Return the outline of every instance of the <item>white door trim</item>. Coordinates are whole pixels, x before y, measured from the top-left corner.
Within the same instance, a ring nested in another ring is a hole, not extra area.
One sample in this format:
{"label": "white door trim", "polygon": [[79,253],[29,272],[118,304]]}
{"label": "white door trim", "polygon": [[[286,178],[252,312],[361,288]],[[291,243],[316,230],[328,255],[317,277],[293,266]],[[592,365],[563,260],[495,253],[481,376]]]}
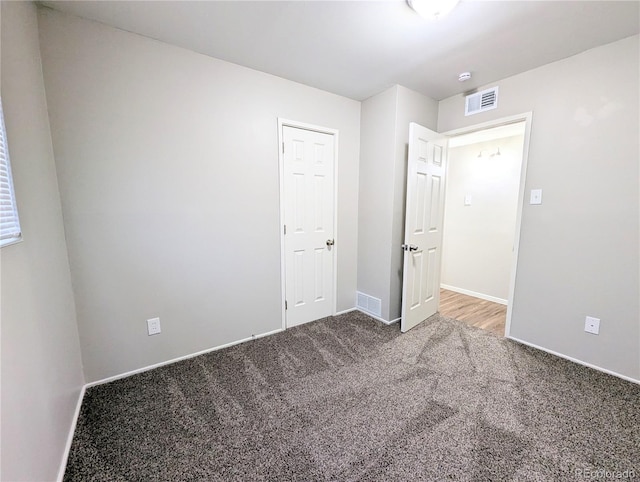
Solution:
{"label": "white door trim", "polygon": [[334,238],[336,241],[333,247],[333,288],[332,315],[335,316],[337,312],[337,262],[340,243],[337,227],[338,201],[338,152],[339,130],[286,119],[277,118],[278,132],[279,185],[280,215],[279,220],[280,242],[281,270],[281,310],[282,330],[286,329],[286,312],[285,305],[286,287],[285,283],[286,279],[285,262],[284,211],[285,207],[284,196],[284,169],[283,140],[283,127],[292,127],[332,135],[334,139],[334,150],[333,154],[334,164],[334,202],[333,225]]}
{"label": "white door trim", "polygon": [[525,127],[519,190],[515,233],[510,280],[507,308],[505,330],[505,337],[510,337],[510,332],[513,303],[517,273],[518,254],[520,244],[522,216],[525,198],[525,189],[529,149],[533,113],[530,111],[524,113],[506,117],[463,128],[451,130],[443,133],[444,136],[452,137],[473,132],[524,121]]}

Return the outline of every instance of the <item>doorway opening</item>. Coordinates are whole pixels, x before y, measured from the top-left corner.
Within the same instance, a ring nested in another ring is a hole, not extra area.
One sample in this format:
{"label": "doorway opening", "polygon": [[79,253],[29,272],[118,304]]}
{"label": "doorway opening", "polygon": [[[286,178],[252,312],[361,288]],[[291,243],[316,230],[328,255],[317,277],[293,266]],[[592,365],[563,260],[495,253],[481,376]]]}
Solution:
{"label": "doorway opening", "polygon": [[448,133],[449,141],[442,256],[439,312],[444,316],[458,320],[501,336],[508,336],[516,274],[520,227],[524,194],[527,155],[531,113]]}

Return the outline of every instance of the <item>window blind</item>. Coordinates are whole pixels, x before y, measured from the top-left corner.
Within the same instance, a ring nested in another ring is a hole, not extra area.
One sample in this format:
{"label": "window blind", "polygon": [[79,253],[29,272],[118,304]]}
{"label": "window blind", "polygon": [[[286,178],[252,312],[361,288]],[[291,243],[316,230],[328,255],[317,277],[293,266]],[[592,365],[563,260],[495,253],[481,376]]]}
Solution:
{"label": "window blind", "polygon": [[21,233],[12,179],[6,133],[1,98],[0,100],[0,246],[12,243],[20,239]]}

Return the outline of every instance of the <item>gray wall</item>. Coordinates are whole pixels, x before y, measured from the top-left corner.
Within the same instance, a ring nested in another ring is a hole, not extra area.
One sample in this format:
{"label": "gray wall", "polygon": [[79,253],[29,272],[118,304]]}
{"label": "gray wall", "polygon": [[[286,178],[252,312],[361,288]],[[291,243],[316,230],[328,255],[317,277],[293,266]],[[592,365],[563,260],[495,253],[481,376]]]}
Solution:
{"label": "gray wall", "polygon": [[[637,35],[492,84],[500,87],[499,107],[492,111],[464,118],[464,96],[455,96],[440,102],[438,126],[440,132],[533,110],[526,190],[543,188],[543,205],[524,205],[511,331],[514,337],[635,379],[640,379],[639,247],[639,163],[640,154],[639,95],[639,39]],[[602,318],[600,335],[594,336],[583,331],[585,315]]]}
{"label": "gray wall", "polygon": [[[449,148],[445,208],[441,284],[471,294],[475,293],[507,302],[510,284],[519,190],[524,136],[521,135]],[[465,195],[472,195],[471,205],[465,206]],[[489,157],[499,149],[501,155]],[[482,150],[484,156],[477,157]]]}
{"label": "gray wall", "polygon": [[[355,304],[357,247],[357,212],[360,106],[358,102],[96,23],[42,9],[40,17],[40,38],[53,138],[76,303],[85,374],[89,382],[281,328],[279,191],[277,125],[278,117],[339,129],[337,310],[351,309]],[[160,316],[163,334],[147,337],[145,319]]]}
{"label": "gray wall", "polygon": [[397,102],[395,120],[395,139],[394,202],[391,239],[391,256],[390,283],[389,320],[398,319],[401,315],[402,278],[403,264],[403,252],[400,245],[404,243],[404,235],[406,204],[407,163],[408,157],[409,123],[414,122],[434,131],[437,129],[438,102],[430,98],[401,86],[397,86]]}
{"label": "gray wall", "polygon": [[49,126],[39,51],[36,7],[30,2],[2,2],[1,53],[1,91],[16,194],[24,241],[1,249],[1,372],[2,380],[1,403],[1,481],[32,481],[55,480],[82,385],[83,379],[76,319]]}
{"label": "gray wall", "polygon": [[382,318],[389,320],[389,285],[391,232],[390,225],[393,214],[393,185],[389,182],[393,179],[395,148],[394,144],[395,120],[395,112],[397,93],[396,87],[392,87],[362,102],[361,119],[361,150],[359,192],[358,233],[358,291],[382,300]]}
{"label": "gray wall", "polygon": [[432,130],[436,130],[437,108],[436,101],[401,86],[396,85],[362,102],[361,127],[361,149],[358,236],[358,291],[382,299],[382,319],[392,321],[400,317],[401,307],[403,253],[400,247],[404,238],[404,224],[407,150],[410,122],[416,122]]}

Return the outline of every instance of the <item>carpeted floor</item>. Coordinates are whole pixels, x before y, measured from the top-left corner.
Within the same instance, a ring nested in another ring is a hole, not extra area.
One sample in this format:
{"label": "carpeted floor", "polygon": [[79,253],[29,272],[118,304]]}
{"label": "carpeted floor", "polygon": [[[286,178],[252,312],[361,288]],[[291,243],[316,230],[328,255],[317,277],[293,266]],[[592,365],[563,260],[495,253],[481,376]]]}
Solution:
{"label": "carpeted floor", "polygon": [[386,326],[356,312],[323,320],[87,390],[65,474],[65,481],[217,481],[221,480],[372,481],[454,480],[461,481],[547,481],[593,479],[601,470],[640,477],[640,386],[609,376],[437,315],[402,336],[398,326]]}

